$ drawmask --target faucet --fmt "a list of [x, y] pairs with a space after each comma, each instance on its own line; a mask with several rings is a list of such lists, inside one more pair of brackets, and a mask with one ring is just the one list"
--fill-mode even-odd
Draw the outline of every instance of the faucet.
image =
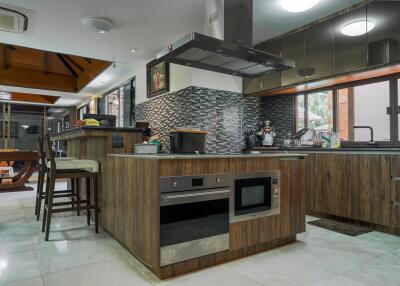
[[374, 140], [374, 132], [372, 127], [370, 126], [353, 126], [353, 129], [369, 129], [370, 131], [370, 139], [369, 144], [375, 144], [376, 142]]

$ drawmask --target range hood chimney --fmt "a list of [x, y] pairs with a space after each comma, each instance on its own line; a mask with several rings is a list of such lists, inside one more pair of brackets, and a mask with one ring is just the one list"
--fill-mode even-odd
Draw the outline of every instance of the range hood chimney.
[[265, 74], [276, 72], [295, 67], [295, 63], [290, 60], [252, 48], [253, 20], [253, 0], [206, 0], [207, 18], [203, 34], [192, 32], [157, 54], [157, 58], [152, 63], [162, 62], [163, 61], [237, 76], [246, 77], [258, 77]]

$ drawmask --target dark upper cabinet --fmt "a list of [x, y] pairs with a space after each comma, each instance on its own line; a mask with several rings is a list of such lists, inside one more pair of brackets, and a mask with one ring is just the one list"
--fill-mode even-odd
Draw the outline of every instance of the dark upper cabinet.
[[396, 62], [399, 60], [400, 24], [400, 1], [375, 1], [368, 4], [367, 9], [367, 20], [371, 22], [376, 26], [368, 33], [368, 66], [374, 66]]
[[356, 36], [347, 36], [342, 33], [342, 29], [347, 25], [356, 21], [366, 20], [366, 5], [343, 15], [337, 17], [333, 19], [333, 35], [334, 57], [334, 73], [335, 75], [354, 71], [366, 68], [367, 66], [367, 34]]
[[244, 94], [249, 94], [259, 92], [261, 89], [261, 85], [260, 78], [243, 78], [243, 90]]
[[303, 82], [305, 78], [301, 73], [305, 66], [305, 60], [304, 37], [304, 31], [300, 31], [289, 35], [281, 39], [281, 56], [288, 59], [295, 61], [296, 67], [292, 69], [286, 70], [282, 72], [282, 86], [284, 86]]
[[[260, 80], [260, 86], [261, 90], [267, 90], [275, 88], [282, 86], [281, 77], [281, 72], [274, 72], [276, 73], [267, 74], [261, 77]], [[281, 40], [279, 39], [276, 39], [268, 41], [262, 43], [262, 44], [256, 46], [256, 48], [261, 50], [262, 51], [276, 55], [281, 56]]]
[[298, 69], [298, 73], [305, 78], [306, 81], [317, 79], [330, 76], [333, 74], [333, 54], [332, 21], [325, 21], [327, 22], [320, 23], [306, 30], [305, 31], [305, 64], [303, 69]]

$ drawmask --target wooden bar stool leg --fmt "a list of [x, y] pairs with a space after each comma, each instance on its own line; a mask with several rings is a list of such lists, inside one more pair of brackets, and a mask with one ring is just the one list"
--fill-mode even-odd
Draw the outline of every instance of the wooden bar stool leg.
[[49, 180], [50, 179], [48, 175], [47, 177], [46, 184], [46, 188], [44, 202], [44, 206], [42, 222], [42, 232], [45, 232], [45, 228], [47, 216], [47, 211], [49, 195], [49, 189], [50, 185]]
[[71, 199], [72, 203], [72, 207], [75, 207], [75, 198], [76, 192], [75, 179], [73, 178], [69, 179], [71, 180], [70, 182], [72, 195]]
[[97, 174], [92, 178], [93, 182], [94, 202], [94, 206], [95, 224], [95, 228], [97, 234], [99, 231], [98, 213], [99, 209], [98, 211], [98, 174]]
[[87, 217], [87, 225], [90, 225], [90, 208], [91, 188], [91, 179], [92, 178], [88, 177], [86, 179], [86, 203], [87, 209], [86, 207]]
[[78, 178], [76, 179], [75, 180], [76, 185], [75, 192], [76, 190], [77, 211], [77, 216], [80, 216], [80, 202], [79, 204], [80, 198], [80, 179]]
[[38, 180], [36, 204], [36, 211], [37, 221], [41, 220], [40, 219], [41, 206], [43, 197], [43, 191], [45, 176], [45, 168], [42, 168], [41, 166], [39, 173]]
[[53, 198], [55, 186], [55, 179], [52, 175], [49, 181], [50, 185], [49, 187], [48, 204], [48, 208], [46, 224], [45, 235], [45, 241], [47, 241], [49, 240], [49, 236], [51, 221], [52, 212]]

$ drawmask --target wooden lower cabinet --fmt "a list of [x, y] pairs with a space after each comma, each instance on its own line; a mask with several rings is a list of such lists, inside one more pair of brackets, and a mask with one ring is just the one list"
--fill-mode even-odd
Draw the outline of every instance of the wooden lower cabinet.
[[[399, 210], [392, 206], [392, 200], [399, 197], [397, 190], [400, 190], [400, 182], [395, 182], [391, 180], [393, 169], [392, 163], [393, 155], [381, 154], [318, 153], [316, 154], [311, 154], [306, 161], [307, 170], [306, 187], [306, 207], [308, 212], [313, 213], [318, 213], [337, 216], [384, 226], [398, 226], [398, 220]], [[398, 171], [400, 174], [400, 167]]]
[[400, 228], [400, 155], [398, 156], [392, 156], [391, 167], [392, 180], [391, 199], [391, 227]]

